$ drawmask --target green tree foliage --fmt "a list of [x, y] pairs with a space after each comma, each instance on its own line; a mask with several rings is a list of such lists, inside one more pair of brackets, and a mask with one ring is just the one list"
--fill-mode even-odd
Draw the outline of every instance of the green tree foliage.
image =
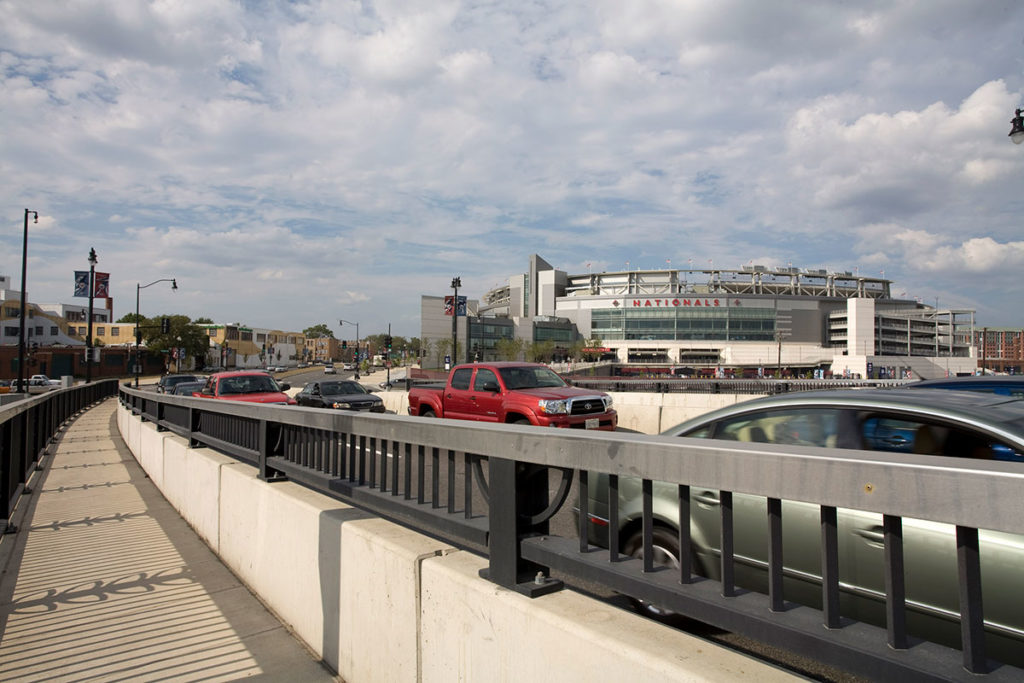
[[[599, 348], [603, 347], [603, 341], [599, 338], [594, 337], [586, 340], [583, 348]], [[601, 354], [596, 352], [583, 352], [581, 351], [583, 359], [591, 363], [600, 359]]]
[[[192, 322], [188, 316], [170, 314], [157, 316], [149, 319], [143, 317], [140, 326], [143, 340], [150, 351], [156, 353], [167, 351], [176, 347], [185, 349], [186, 357], [196, 359], [196, 364], [202, 366], [205, 362], [205, 358], [209, 348], [209, 338], [206, 330]], [[161, 332], [161, 320], [164, 316], [170, 319], [170, 331], [166, 334]]]
[[303, 329], [303, 335], [307, 338], [314, 338], [327, 337], [334, 338], [334, 333], [326, 324], [322, 323]]
[[538, 342], [532, 343], [527, 350], [527, 354], [531, 362], [541, 362], [545, 363], [550, 362], [553, 356], [554, 348], [554, 342], [550, 340]]
[[519, 360], [523, 352], [525, 345], [525, 340], [518, 338], [504, 338], [497, 341], [495, 345], [495, 350], [500, 360], [509, 361], [515, 361]]

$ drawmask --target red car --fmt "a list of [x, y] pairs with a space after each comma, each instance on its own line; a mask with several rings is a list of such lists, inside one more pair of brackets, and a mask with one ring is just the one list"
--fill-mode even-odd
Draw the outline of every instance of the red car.
[[296, 405], [296, 401], [283, 392], [291, 387], [288, 383], [280, 384], [271, 376], [264, 371], [231, 371], [216, 373], [210, 376], [202, 390], [191, 394], [195, 397], [269, 404]]

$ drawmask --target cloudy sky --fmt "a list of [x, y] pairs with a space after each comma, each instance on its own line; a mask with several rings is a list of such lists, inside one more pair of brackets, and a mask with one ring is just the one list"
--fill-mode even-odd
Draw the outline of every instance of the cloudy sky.
[[362, 335], [385, 330], [418, 337], [420, 294], [444, 295], [457, 274], [471, 299], [526, 268], [532, 252], [569, 273], [640, 268], [775, 265], [846, 270], [894, 279], [894, 293], [978, 311], [978, 324], [1024, 326], [1024, 150], [1007, 139], [1014, 108], [1024, 105], [1024, 2], [935, 0], [876, 2], [687, 0], [460, 2], [441, 0], [157, 0], [0, 0], [0, 203], [6, 216], [0, 270], [20, 283], [23, 211], [39, 211], [39, 224], [30, 226], [28, 290], [32, 301], [74, 303], [72, 271], [86, 269], [90, 246], [110, 277], [116, 317], [134, 311], [136, 284], [177, 277], [177, 293], [161, 283], [142, 292], [143, 314], [175, 313], [290, 331], [325, 322], [343, 337], [338, 318], [360, 322]]

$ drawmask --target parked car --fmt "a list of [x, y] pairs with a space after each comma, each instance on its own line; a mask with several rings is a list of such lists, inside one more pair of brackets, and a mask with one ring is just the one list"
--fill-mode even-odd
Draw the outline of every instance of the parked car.
[[992, 393], [1017, 398], [1024, 398], [1024, 376], [1002, 376], [985, 375], [981, 376], [972, 376], [941, 378], [932, 380], [924, 380], [903, 385], [908, 388], [937, 389], [948, 389], [960, 391], [972, 391]]
[[204, 379], [199, 381], [187, 382], [180, 382], [174, 385], [169, 391], [165, 392], [174, 395], [178, 395], [193, 396], [195, 392], [201, 392], [206, 383]]
[[[889, 452], [895, 465], [909, 453], [1024, 462], [1024, 401], [990, 394], [903, 388], [897, 389], [810, 391], [746, 401], [680, 424], [662, 434], [683, 437]], [[903, 524], [908, 620], [912, 633], [955, 647], [959, 646], [959, 616], [955, 531], [952, 525], [904, 518]], [[1024, 566], [1024, 536], [980, 530], [981, 571], [984, 578], [985, 619], [989, 651], [1003, 662], [1024, 665], [1024, 594], [1019, 589], [1020, 568]], [[884, 595], [883, 548], [878, 531], [883, 525], [880, 514], [840, 508], [838, 516], [840, 587], [843, 613], [884, 626]], [[819, 506], [786, 500], [783, 504], [785, 597], [805, 605], [821, 606]], [[733, 496], [737, 584], [753, 590], [767, 592], [767, 523], [765, 498], [737, 493]], [[720, 515], [718, 492], [698, 485], [691, 487], [691, 534], [696, 572], [718, 579]], [[653, 505], [655, 563], [679, 567], [677, 486], [655, 481]], [[642, 556], [642, 493], [639, 479], [623, 478], [619, 482], [619, 512], [620, 552], [636, 557]], [[608, 486], [606, 475], [591, 475], [588, 538], [597, 545], [607, 548]], [[640, 605], [651, 614], [664, 614], [656, 605]]]
[[[33, 377], [21, 380], [24, 387], [24, 393], [35, 394], [44, 393], [56, 388], [58, 385], [51, 384], [48, 380]], [[11, 381], [10, 386], [10, 392], [19, 392], [19, 381], [16, 379]]]
[[175, 393], [171, 390], [178, 384], [188, 382], [199, 382], [200, 378], [192, 374], [171, 374], [160, 377], [157, 387], [157, 393]]
[[30, 377], [30, 381], [35, 380], [41, 384], [45, 384], [51, 386], [61, 386], [61, 380], [57, 379], [52, 379], [47, 376], [43, 374], [35, 374]]
[[327, 374], [336, 374], [335, 365], [334, 367], [333, 363], [329, 363], [329, 364], [324, 365], [324, 373]]
[[295, 405], [296, 401], [283, 392], [290, 388], [290, 384], [280, 384], [270, 375], [263, 371], [231, 371], [213, 374], [209, 377], [201, 390], [194, 392], [193, 396], [203, 398], [286, 405]]
[[356, 370], [356, 364], [354, 363], [344, 363], [343, 368], [343, 370], [348, 371], [352, 371]]
[[362, 385], [357, 382], [340, 380], [309, 382], [295, 397], [298, 405], [303, 406], [384, 413], [385, 409], [382, 399], [372, 394]]

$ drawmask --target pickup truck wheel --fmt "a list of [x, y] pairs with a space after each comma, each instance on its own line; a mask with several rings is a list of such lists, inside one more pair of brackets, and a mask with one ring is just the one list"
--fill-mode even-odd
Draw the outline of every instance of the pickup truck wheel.
[[424, 410], [420, 415], [421, 417], [428, 418], [434, 418], [436, 417], [435, 413], [431, 410]]
[[531, 424], [529, 420], [525, 418], [521, 418], [512, 422], [512, 424], [523, 425], [529, 425]]

